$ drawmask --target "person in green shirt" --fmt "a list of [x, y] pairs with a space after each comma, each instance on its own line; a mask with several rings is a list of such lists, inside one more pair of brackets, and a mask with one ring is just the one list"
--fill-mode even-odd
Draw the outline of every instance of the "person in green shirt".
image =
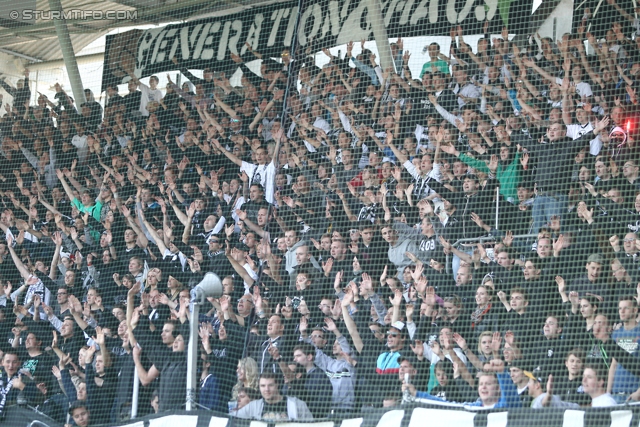
[[500, 192], [507, 201], [511, 203], [517, 203], [518, 199], [517, 194], [517, 189], [520, 178], [520, 163], [522, 163], [522, 168], [525, 168], [528, 162], [528, 154], [521, 156], [520, 148], [518, 145], [518, 151], [513, 156], [513, 147], [505, 145], [501, 145], [499, 160], [497, 156], [493, 155], [488, 165], [483, 161], [476, 159], [456, 150], [454, 146], [450, 145], [440, 147], [443, 151], [458, 158], [463, 162], [475, 169], [487, 173], [495, 174], [500, 184]]
[[449, 65], [449, 58], [442, 54], [441, 53], [439, 44], [434, 42], [428, 46], [428, 52], [430, 57], [430, 61], [424, 64], [420, 74], [420, 79], [427, 72], [439, 71], [446, 75], [450, 74]]
[[56, 170], [57, 176], [62, 184], [65, 191], [70, 200], [72, 205], [78, 209], [81, 213], [89, 213], [95, 220], [99, 222], [101, 218], [101, 212], [103, 205], [102, 194], [104, 193], [101, 191], [97, 198], [94, 200], [90, 192], [82, 187], [78, 182], [73, 183], [74, 179], [70, 176], [68, 176], [70, 181], [76, 188], [80, 189], [80, 200], [74, 195], [73, 191], [67, 182], [66, 182], [64, 173], [60, 170]]

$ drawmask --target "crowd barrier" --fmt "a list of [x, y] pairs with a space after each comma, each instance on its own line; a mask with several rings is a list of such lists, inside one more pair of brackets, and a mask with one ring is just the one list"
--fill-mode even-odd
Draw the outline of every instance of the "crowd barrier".
[[[224, 414], [201, 410], [195, 411], [176, 411], [172, 413], [142, 417], [134, 421], [117, 424], [118, 427], [422, 427], [426, 426], [477, 427], [531, 427], [535, 426], [556, 427], [640, 427], [640, 405], [625, 405], [609, 408], [589, 408], [582, 410], [554, 409], [537, 409], [486, 410], [456, 405], [434, 405], [418, 403], [394, 408], [368, 410], [359, 418], [305, 422], [294, 422], [272, 423], [234, 418]], [[0, 422], [0, 426], [21, 427], [64, 427], [59, 424], [38, 413], [22, 407], [11, 407], [6, 410], [5, 418]]]

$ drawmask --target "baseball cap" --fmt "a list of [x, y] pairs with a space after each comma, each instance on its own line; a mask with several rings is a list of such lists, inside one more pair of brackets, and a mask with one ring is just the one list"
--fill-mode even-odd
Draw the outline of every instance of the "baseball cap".
[[530, 372], [532, 371], [525, 371], [527, 370], [523, 371], [523, 374], [530, 379], [538, 382], [542, 384], [543, 382], [542, 376], [540, 375], [540, 371]]
[[588, 257], [587, 262], [588, 263], [594, 262], [599, 264], [603, 264], [603, 259], [601, 255], [599, 254], [592, 254]]
[[400, 321], [397, 321], [392, 324], [389, 326], [401, 331], [403, 331], [404, 327], [405, 329], [405, 325], [404, 323]]

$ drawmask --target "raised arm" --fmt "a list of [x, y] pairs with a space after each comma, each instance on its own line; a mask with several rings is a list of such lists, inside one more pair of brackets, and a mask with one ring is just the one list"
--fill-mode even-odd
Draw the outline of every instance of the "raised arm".
[[362, 352], [364, 345], [358, 330], [355, 322], [349, 313], [349, 307], [353, 298], [350, 288], [344, 295], [342, 302], [342, 308], [343, 318], [348, 331], [352, 339], [354, 346], [359, 353], [363, 353]]
[[[391, 149], [395, 156], [398, 160], [398, 163], [403, 164], [408, 160], [408, 157], [396, 147], [393, 143], [393, 134], [387, 133], [386, 143]], [[366, 130], [373, 139], [375, 136], [375, 132], [370, 128]]]
[[[522, 61], [525, 66], [529, 68], [531, 68], [542, 77], [547, 80], [555, 84], [557, 79], [543, 69], [538, 66], [532, 59], [524, 58], [523, 57]], [[566, 79], [569, 76], [565, 76]]]
[[136, 282], [127, 293], [126, 321], [128, 332], [130, 344], [132, 348], [137, 346], [137, 341], [133, 332], [134, 330], [133, 320], [135, 297], [141, 290], [141, 282]]
[[245, 225], [250, 229], [257, 234], [262, 238], [265, 237], [265, 231], [256, 224], [251, 221], [248, 217], [246, 212], [241, 210], [235, 210], [236, 214], [240, 220], [242, 220]]
[[148, 371], [144, 369], [141, 360], [141, 347], [135, 346], [132, 351], [134, 363], [141, 383], [144, 387], [146, 387], [151, 384], [154, 380], [160, 376], [159, 370], [153, 364]]
[[223, 147], [221, 145], [217, 139], [212, 139], [211, 142], [230, 160], [234, 163], [239, 166], [242, 166], [242, 160], [235, 155], [231, 152], [230, 152]]
[[109, 368], [112, 364], [111, 353], [107, 347], [105, 340], [105, 335], [102, 329], [103, 328], [99, 326], [95, 328], [96, 333], [95, 342], [99, 345], [101, 354], [103, 358], [104, 366]]
[[534, 98], [538, 98], [540, 97], [540, 93], [536, 86], [531, 83], [527, 77], [526, 67], [522, 66], [520, 70], [520, 78], [529, 92], [531, 93]]
[[469, 55], [469, 56], [472, 60], [474, 62], [478, 65], [479, 69], [482, 70], [486, 69], [486, 65], [478, 56], [474, 54], [470, 47], [463, 41], [461, 35], [460, 37], [460, 51]]
[[228, 114], [229, 116], [233, 117], [237, 116], [237, 112], [222, 100], [218, 95], [214, 95], [215, 103], [215, 104]]
[[624, 18], [633, 24], [635, 22], [635, 18], [616, 3], [616, 0], [607, 0], [607, 2], [615, 8], [622, 16]]
[[60, 232], [56, 232], [53, 236], [53, 240], [56, 245], [53, 257], [51, 262], [49, 276], [51, 280], [55, 280], [57, 275], [57, 268], [60, 257], [60, 254], [63, 240]]
[[57, 168], [56, 173], [56, 174], [64, 189], [67, 195], [71, 201], [75, 199], [75, 197], [72, 190], [69, 185], [66, 181], [63, 172]]
[[227, 246], [225, 254], [230, 263], [234, 269], [249, 286], [252, 286], [255, 281], [249, 274], [243, 266], [231, 256], [231, 251], [229, 246], [229, 242], [227, 240]]
[[454, 332], [453, 339], [463, 351], [465, 355], [474, 367], [479, 371], [483, 371], [484, 367], [482, 362], [479, 359], [469, 348], [467, 344], [465, 339], [460, 335]]
[[468, 383], [470, 387], [474, 387], [475, 383], [474, 379], [466, 367], [465, 363], [459, 358], [458, 354], [454, 351], [452, 338], [445, 335], [443, 337], [444, 344], [443, 353], [449, 356], [454, 365], [458, 367], [460, 374], [464, 381]]
[[149, 233], [154, 240], [155, 244], [157, 245], [161, 255], [164, 256], [165, 252], [166, 252], [167, 248], [161, 236], [159, 236], [154, 227], [149, 224], [145, 217], [143, 217], [143, 221]]
[[171, 205], [176, 215], [181, 223], [186, 227], [188, 226], [189, 222], [188, 216], [176, 205], [170, 193], [168, 193], [169, 197], [169, 202]]
[[89, 325], [83, 318], [82, 304], [74, 295], [70, 295], [68, 299], [70, 304], [71, 310], [70, 308], [71, 313], [79, 327], [84, 331]]
[[148, 240], [141, 229], [136, 222], [131, 213], [129, 208], [123, 205], [121, 209], [123, 215], [126, 218], [129, 225], [133, 230], [137, 234], [138, 238], [137, 244], [142, 247], [146, 247], [148, 244]]
[[13, 261], [16, 267], [25, 281], [30, 277], [30, 273], [19, 257], [16, 253], [13, 247], [15, 236], [11, 235], [7, 235], [7, 246], [10, 252]]

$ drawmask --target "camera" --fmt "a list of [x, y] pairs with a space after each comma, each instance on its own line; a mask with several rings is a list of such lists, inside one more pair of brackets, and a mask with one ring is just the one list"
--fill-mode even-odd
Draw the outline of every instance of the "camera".
[[301, 303], [303, 299], [303, 297], [299, 297], [297, 296], [292, 298], [292, 308], [295, 310], [297, 310]]

